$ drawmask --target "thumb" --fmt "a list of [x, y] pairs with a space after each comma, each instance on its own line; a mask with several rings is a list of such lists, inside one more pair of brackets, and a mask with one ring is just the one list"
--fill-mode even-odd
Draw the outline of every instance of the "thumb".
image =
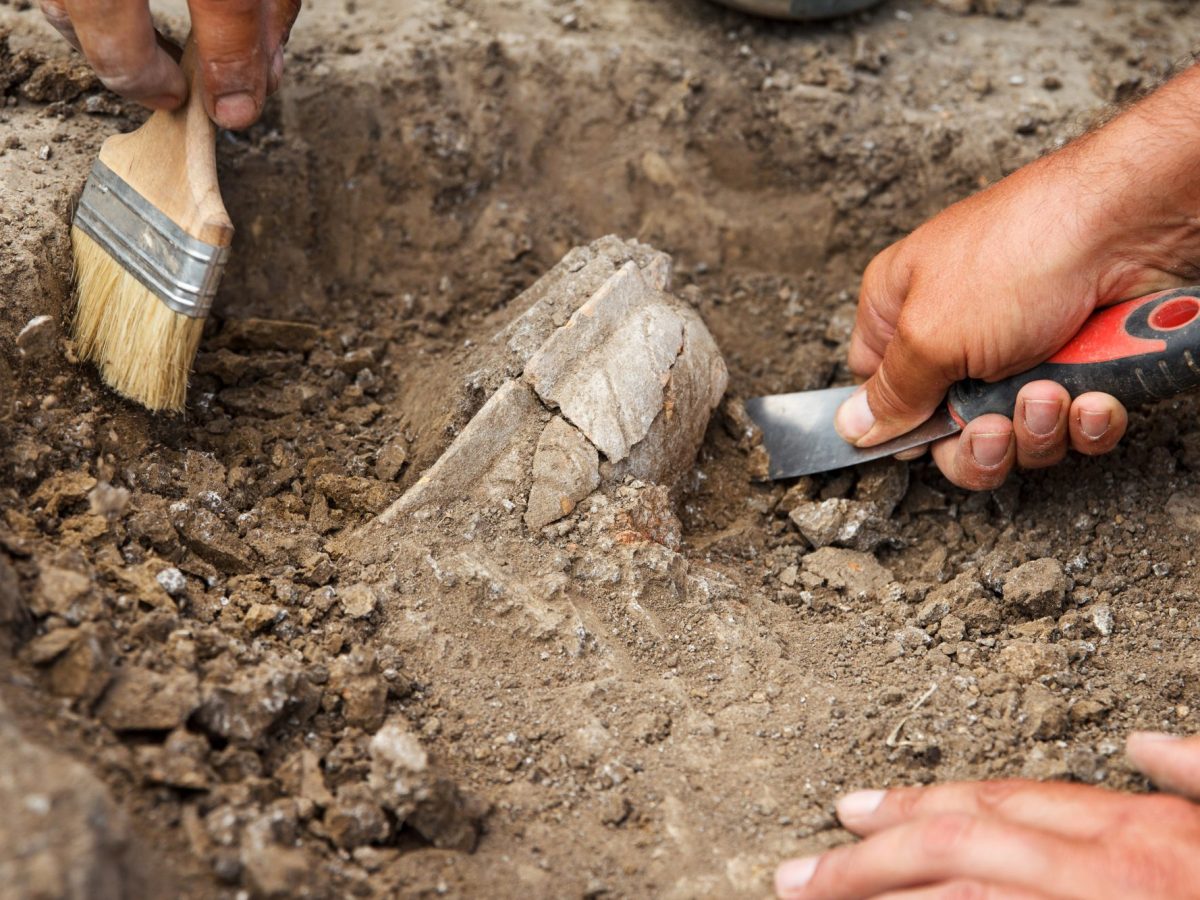
[[926, 420], [943, 400], [949, 387], [957, 380], [942, 353], [929, 344], [927, 335], [916, 336], [902, 318], [892, 339], [888, 344], [879, 367], [863, 386], [842, 405], [835, 418], [835, 427], [844, 439], [858, 446], [873, 446], [908, 432]]
[[1131, 762], [1160, 789], [1186, 797], [1200, 802], [1200, 736], [1185, 739], [1171, 734], [1151, 732], [1133, 732], [1127, 739], [1126, 753]]

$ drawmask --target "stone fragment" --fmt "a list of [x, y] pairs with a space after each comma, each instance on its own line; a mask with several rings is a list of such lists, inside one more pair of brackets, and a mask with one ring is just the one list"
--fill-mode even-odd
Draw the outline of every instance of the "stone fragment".
[[907, 626], [892, 633], [892, 639], [898, 649], [901, 656], [908, 655], [919, 649], [927, 648], [932, 642], [931, 636], [922, 629], [912, 626]]
[[483, 485], [485, 496], [493, 500], [514, 499], [526, 478], [541, 427], [538, 417], [542, 408], [533, 392], [525, 384], [510, 380], [499, 388], [428, 471], [398, 500], [378, 517], [382, 524], [392, 523], [401, 517], [427, 507], [441, 508], [465, 497], [476, 496]]
[[356, 583], [343, 588], [338, 588], [337, 597], [343, 611], [349, 617], [359, 619], [368, 617], [376, 610], [378, 603], [378, 597], [373, 587], [363, 583]]
[[1069, 712], [1070, 721], [1077, 724], [1090, 724], [1101, 720], [1109, 714], [1110, 708], [1106, 703], [1092, 699], [1083, 699], [1071, 706]]
[[390, 824], [383, 808], [375, 801], [373, 794], [366, 784], [348, 784], [339, 789], [335, 800], [327, 809], [323, 820], [330, 838], [337, 847], [349, 850], [365, 845], [382, 843], [390, 834]]
[[118, 487], [106, 482], [98, 482], [87, 495], [91, 514], [112, 518], [118, 518], [124, 514], [128, 507], [130, 498], [130, 491], [123, 487]]
[[1021, 544], [1013, 541], [1002, 543], [986, 555], [980, 564], [979, 579], [988, 589], [998, 593], [1002, 592], [1005, 579], [1011, 571], [1029, 560], [1028, 553]]
[[399, 821], [406, 823], [436, 847], [471, 852], [478, 841], [485, 807], [473, 798], [463, 795], [453, 783], [436, 772], [419, 741], [402, 719], [391, 720], [372, 737], [370, 744], [371, 767], [368, 782], [378, 801], [393, 812]]
[[1013, 570], [1004, 578], [1003, 595], [1005, 604], [1014, 612], [1035, 618], [1046, 616], [1056, 617], [1062, 613], [1069, 582], [1060, 562], [1051, 558], [1043, 558], [1026, 563]]
[[834, 546], [846, 547], [861, 551], [871, 551], [881, 543], [891, 538], [891, 528], [889, 523], [881, 517], [875, 505], [842, 498], [831, 498], [826, 500], [799, 503], [789, 514], [789, 518], [808, 542], [815, 548]]
[[683, 320], [666, 304], [655, 303], [654, 290], [646, 283], [636, 263], [628, 262], [573, 314], [566, 324], [554, 332], [526, 365], [524, 377], [546, 404], [556, 407], [613, 463], [623, 460], [634, 445], [643, 439], [663, 406], [663, 388], [670, 370], [683, 347]]
[[43, 481], [33, 493], [30, 501], [35, 505], [41, 505], [48, 516], [57, 516], [62, 509], [72, 506], [85, 500], [90, 492], [97, 484], [97, 480], [85, 471], [68, 471], [56, 474]]
[[129, 877], [129, 824], [104, 787], [88, 769], [50, 748], [30, 742], [21, 734], [8, 710], [0, 703], [0, 851], [0, 896], [7, 898], [83, 898], [90, 900], [122, 900], [137, 894], [139, 887]]
[[73, 606], [86, 597], [91, 589], [91, 578], [70, 569], [63, 569], [55, 565], [43, 565], [34, 590], [34, 598], [29, 607], [38, 616], [54, 616], [70, 617]]
[[248, 745], [257, 745], [284, 716], [292, 715], [302, 722], [313, 714], [318, 699], [297, 664], [288, 661], [268, 660], [255, 666], [239, 668], [210, 676], [201, 687], [201, 702], [196, 714], [196, 722], [211, 734]]
[[347, 656], [339, 657], [331, 668], [329, 687], [342, 697], [342, 713], [347, 725], [373, 731], [380, 727], [386, 714], [388, 687], [378, 670], [374, 654], [357, 649]]
[[386, 482], [394, 480], [406, 464], [408, 457], [407, 443], [402, 435], [398, 434], [387, 441], [377, 454], [375, 465], [375, 474], [378, 479]]
[[892, 573], [878, 562], [873, 555], [845, 549], [823, 548], [808, 554], [802, 558], [803, 569], [823, 580], [828, 586], [845, 592], [848, 596], [856, 598], [881, 598], [894, 580]]
[[533, 482], [526, 507], [525, 522], [532, 529], [539, 529], [571, 513], [577, 504], [600, 485], [599, 456], [595, 447], [575, 428], [556, 415], [542, 431], [533, 459]]
[[1022, 706], [1023, 732], [1026, 736], [1039, 740], [1048, 740], [1060, 737], [1066, 732], [1068, 723], [1067, 702], [1042, 685], [1034, 683], [1026, 688]]
[[109, 643], [93, 626], [86, 625], [76, 630], [69, 647], [54, 661], [49, 673], [50, 688], [56, 695], [80, 701], [85, 706], [90, 705], [105, 691], [112, 677], [112, 649]]
[[181, 728], [172, 732], [162, 745], [143, 745], [135, 748], [139, 766], [147, 781], [187, 790], [207, 790], [217, 779], [207, 762], [209, 746], [205, 738]]
[[275, 604], [255, 602], [250, 605], [245, 614], [243, 622], [247, 630], [252, 634], [263, 632], [274, 626], [281, 618], [285, 614], [283, 609]]
[[882, 459], [869, 462], [859, 467], [859, 475], [855, 490], [855, 499], [860, 502], [874, 504], [881, 518], [889, 518], [904, 498], [908, 490], [910, 469], [907, 463], [893, 459]]
[[53, 352], [57, 336], [53, 317], [46, 315], [39, 315], [30, 319], [17, 335], [17, 343], [20, 353], [24, 356], [43, 357]]
[[230, 530], [218, 516], [203, 506], [181, 500], [170, 507], [171, 521], [184, 544], [198, 556], [227, 574], [247, 574], [253, 570], [251, 550], [239, 537]]
[[22, 654], [31, 664], [38, 666], [44, 666], [55, 660], [73, 644], [79, 635], [79, 630], [75, 628], [58, 628], [32, 639], [23, 649]]
[[160, 571], [155, 577], [156, 582], [170, 597], [179, 597], [186, 594], [187, 585], [186, 578], [178, 568], [169, 567]]
[[184, 724], [200, 702], [197, 678], [191, 673], [177, 670], [164, 674], [140, 667], [122, 669], [104, 696], [97, 711], [99, 718], [115, 731], [144, 731], [171, 730]]
[[290, 795], [307, 800], [321, 809], [333, 804], [334, 799], [326, 784], [319, 757], [312, 749], [304, 748], [292, 755], [276, 770], [275, 775], [283, 788]]
[[1091, 619], [1097, 632], [1103, 637], [1107, 637], [1111, 635], [1114, 627], [1114, 621], [1112, 611], [1108, 604], [1100, 603], [1091, 608]]
[[999, 660], [1002, 667], [1021, 681], [1029, 682], [1041, 677], [1066, 670], [1069, 662], [1066, 650], [1058, 644], [1036, 643], [1029, 641], [1018, 640], [1011, 642], [1000, 651]]
[[54, 103], [72, 100], [85, 92], [100, 87], [100, 83], [93, 69], [82, 61], [75, 57], [54, 57], [39, 64], [22, 85], [20, 91], [25, 98], [38, 103]]
[[936, 596], [927, 600], [919, 607], [916, 617], [916, 625], [923, 627], [939, 623], [950, 613], [950, 605], [945, 596]]
[[317, 477], [316, 484], [317, 490], [341, 509], [359, 513], [372, 514], [379, 512], [394, 498], [397, 492], [394, 486], [372, 478], [325, 473]]

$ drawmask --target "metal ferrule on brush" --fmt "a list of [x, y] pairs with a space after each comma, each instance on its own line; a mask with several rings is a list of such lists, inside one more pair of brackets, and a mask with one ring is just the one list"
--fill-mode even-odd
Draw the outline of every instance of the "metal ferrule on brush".
[[96, 160], [78, 205], [74, 223], [127, 271], [175, 312], [194, 318], [204, 318], [208, 313], [229, 254], [229, 248], [210, 245], [188, 234], [103, 163]]

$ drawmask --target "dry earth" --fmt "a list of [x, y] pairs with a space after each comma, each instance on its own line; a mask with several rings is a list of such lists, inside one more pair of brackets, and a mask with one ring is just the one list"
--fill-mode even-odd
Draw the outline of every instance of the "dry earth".
[[[107, 393], [67, 341], [69, 209], [101, 140], [141, 115], [101, 90], [23, 1], [0, 0], [0, 792], [0, 897], [765, 896], [776, 859], [842, 842], [830, 801], [848, 787], [1022, 774], [1142, 789], [1119, 750], [1132, 727], [1192, 731], [1200, 696], [1194, 543], [1200, 530], [1200, 435], [1194, 398], [1138, 412], [1127, 445], [1112, 457], [1019, 477], [993, 495], [966, 496], [924, 463], [884, 465], [792, 484], [756, 485], [735, 399], [839, 380], [858, 273], [872, 254], [938, 209], [1052, 148], [1163, 77], [1200, 45], [1200, 17], [1189, 2], [891, 2], [849, 21], [818, 27], [760, 23], [703, 1], [314, 0], [296, 31], [285, 89], [251, 133], [221, 136], [222, 186], [239, 230], [234, 260], [201, 349], [186, 415], [157, 419]], [[540, 296], [522, 293], [572, 250], [611, 232], [671, 254], [675, 317], [700, 315], [724, 354], [731, 400], [714, 415], [695, 463], [640, 475], [604, 462], [600, 489], [542, 530], [523, 517], [528, 465], [497, 494], [493, 471], [438, 502], [374, 518], [418, 482], [512, 372], [492, 341]], [[532, 401], [525, 447], [541, 440], [591, 479], [587, 442]]]

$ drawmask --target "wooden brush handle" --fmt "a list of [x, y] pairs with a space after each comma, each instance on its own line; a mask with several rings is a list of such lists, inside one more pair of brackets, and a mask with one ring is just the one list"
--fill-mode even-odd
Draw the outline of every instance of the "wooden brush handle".
[[198, 58], [194, 40], [189, 37], [180, 63], [189, 85], [189, 95], [184, 105], [172, 112], [156, 111], [141, 128], [131, 133], [112, 136], [103, 143], [99, 156], [100, 160], [190, 235], [213, 246], [224, 247], [231, 243], [234, 230], [220, 195], [215, 158], [216, 127], [206, 112], [199, 83]]

